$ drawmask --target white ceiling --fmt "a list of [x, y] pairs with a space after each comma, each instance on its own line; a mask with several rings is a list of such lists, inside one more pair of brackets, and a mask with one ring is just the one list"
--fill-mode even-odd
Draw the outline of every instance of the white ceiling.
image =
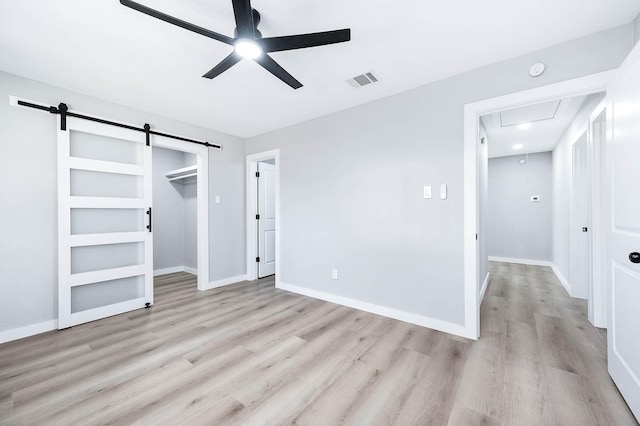
[[[273, 57], [305, 86], [294, 91], [252, 61], [245, 60], [213, 80], [203, 79], [202, 75], [232, 51], [230, 46], [171, 25], [122, 6], [117, 0], [76, 0], [54, 1], [32, 0], [0, 0], [0, 70], [5, 71], [243, 137], [253, 136], [384, 97], [456, 74], [631, 21], [640, 9], [638, 0], [540, 0], [533, 2], [506, 0], [408, 0], [400, 2], [377, 0], [253, 0], [252, 5], [263, 15], [259, 28], [265, 37], [347, 28], [352, 28], [352, 42], [307, 49], [273, 53]], [[232, 37], [234, 25], [231, 0], [138, 0], [145, 5]], [[358, 89], [349, 86], [344, 80], [372, 70], [380, 77], [381, 82]]]
[[[553, 150], [587, 98], [586, 96], [579, 96], [568, 98], [535, 104], [494, 113], [480, 117], [487, 133], [489, 154], [489, 158], [540, 152], [545, 152]], [[521, 123], [529, 123], [530, 127], [525, 129], [519, 128]], [[518, 150], [513, 147], [517, 144], [523, 145]]]

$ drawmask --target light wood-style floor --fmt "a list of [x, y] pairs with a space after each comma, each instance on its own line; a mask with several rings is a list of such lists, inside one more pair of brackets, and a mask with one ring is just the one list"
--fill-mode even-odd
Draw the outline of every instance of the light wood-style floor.
[[492, 279], [482, 306], [482, 338], [476, 342], [275, 289], [272, 279], [240, 284], [198, 293], [193, 275], [178, 273], [156, 279], [156, 303], [154, 307], [59, 331], [0, 345], [0, 424], [68, 425], [121, 424], [153, 425], [168, 424], [262, 424], [333, 425], [337, 424], [462, 425], [635, 425], [635, 420], [606, 373], [606, 333], [591, 327], [586, 318], [586, 303], [569, 298], [548, 268], [497, 263], [491, 265]]

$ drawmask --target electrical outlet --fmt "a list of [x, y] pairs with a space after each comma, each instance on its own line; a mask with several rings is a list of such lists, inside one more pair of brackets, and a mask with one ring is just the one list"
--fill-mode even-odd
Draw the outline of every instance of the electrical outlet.
[[338, 270], [336, 269], [332, 269], [332, 273], [331, 275], [332, 279], [337, 280], [338, 278]]

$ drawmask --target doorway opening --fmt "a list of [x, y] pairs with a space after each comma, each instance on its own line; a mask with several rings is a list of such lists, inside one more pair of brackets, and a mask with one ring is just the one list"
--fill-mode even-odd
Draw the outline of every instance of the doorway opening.
[[197, 267], [197, 185], [198, 173], [195, 154], [153, 146], [153, 179], [154, 245], [154, 280], [156, 285], [163, 280], [160, 278], [170, 274], [185, 273], [184, 285], [196, 285]]
[[[196, 276], [198, 290], [206, 290], [209, 286], [209, 248], [208, 151], [207, 147], [182, 142], [156, 135], [152, 141], [153, 151], [153, 194], [154, 216], [154, 276], [164, 275], [177, 272], [185, 272]], [[194, 282], [187, 279], [186, 283]]]
[[277, 287], [279, 281], [280, 261], [280, 225], [279, 180], [280, 170], [279, 151], [277, 149], [247, 156], [246, 164], [247, 176], [246, 180], [247, 210], [247, 278], [250, 281], [262, 278], [273, 277]]
[[[503, 277], [501, 271], [508, 270], [511, 279], [517, 279], [521, 285], [514, 287], [522, 292], [522, 297], [531, 296], [532, 303], [545, 302], [546, 295], [553, 296], [554, 273], [570, 297], [589, 301], [583, 306], [605, 306], [604, 299], [594, 298], [594, 254], [593, 233], [602, 231], [592, 219], [593, 211], [594, 163], [601, 158], [593, 150], [601, 147], [598, 140], [593, 140], [588, 130], [592, 113], [603, 104], [604, 92], [549, 100], [480, 116], [481, 146], [479, 150], [479, 229], [484, 238], [480, 241], [479, 262], [480, 277], [484, 277], [480, 298], [484, 295], [489, 284], [489, 276], [493, 276], [497, 284]], [[502, 293], [499, 285], [488, 292], [495, 294]], [[540, 286], [550, 288], [552, 292], [542, 292]], [[551, 269], [532, 268], [522, 265], [534, 265]], [[591, 322], [598, 326], [593, 319], [593, 315], [588, 315]], [[508, 267], [504, 263], [519, 265]], [[512, 277], [515, 270], [518, 277]]]
[[[489, 259], [486, 250], [487, 236], [482, 223], [485, 219], [486, 213], [483, 215], [481, 210], [482, 204], [481, 194], [483, 165], [482, 158], [486, 158], [488, 170], [488, 151], [483, 153], [483, 146], [491, 146], [491, 138], [485, 138], [485, 144], [482, 144], [480, 117], [531, 105], [539, 105], [547, 102], [604, 92], [614, 72], [610, 71], [529, 90], [465, 105], [465, 149], [464, 166], [465, 174], [464, 181], [465, 193], [464, 214], [465, 302], [465, 337], [476, 338], [480, 337], [480, 305], [486, 276], [482, 276], [482, 264]], [[605, 260], [602, 258], [594, 258], [594, 265]], [[510, 149], [514, 149], [513, 145], [518, 145], [518, 141], [511, 141]], [[530, 197], [539, 194], [529, 194], [529, 203], [536, 203]], [[593, 228], [599, 228], [603, 224], [597, 223]], [[552, 262], [548, 262], [551, 267], [556, 271]], [[604, 285], [601, 281], [598, 285]]]

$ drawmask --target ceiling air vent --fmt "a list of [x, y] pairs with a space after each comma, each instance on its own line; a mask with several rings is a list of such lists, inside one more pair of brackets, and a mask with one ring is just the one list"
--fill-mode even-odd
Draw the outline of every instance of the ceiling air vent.
[[367, 73], [360, 75], [354, 77], [348, 80], [347, 80], [350, 85], [354, 87], [359, 88], [379, 81], [378, 77], [373, 74], [373, 72], [367, 72]]

